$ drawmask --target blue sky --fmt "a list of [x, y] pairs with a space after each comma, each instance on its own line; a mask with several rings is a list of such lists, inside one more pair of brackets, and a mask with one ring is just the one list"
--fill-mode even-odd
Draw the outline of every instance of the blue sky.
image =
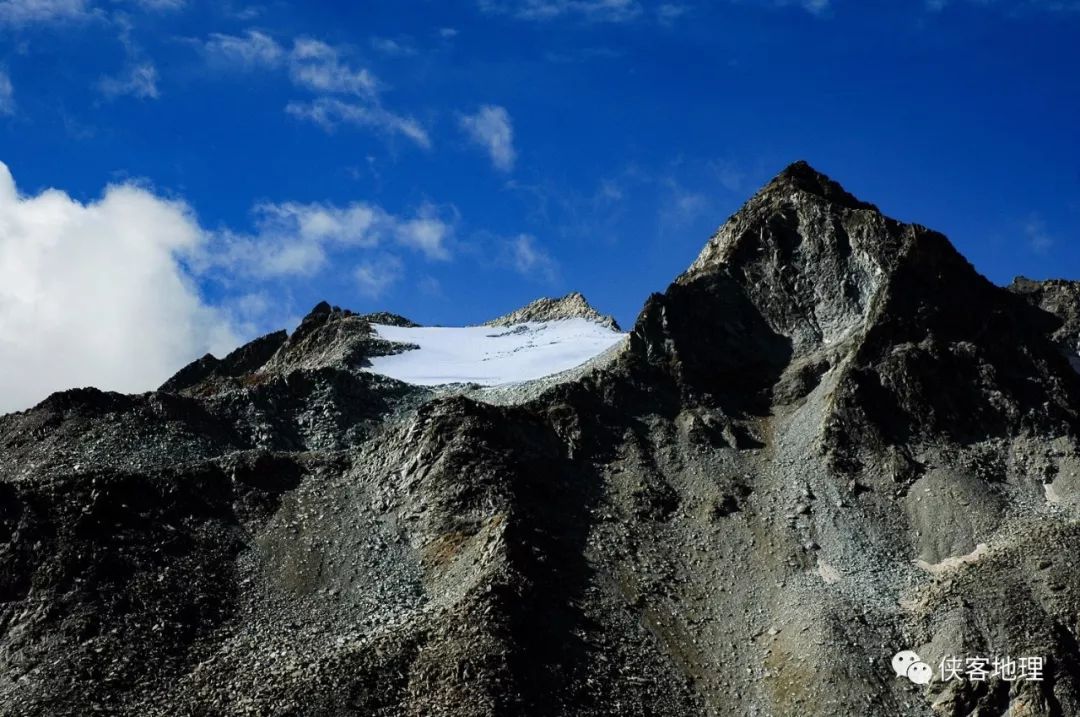
[[[629, 326], [648, 293], [661, 289], [693, 260], [710, 233], [756, 189], [789, 162], [804, 158], [889, 214], [944, 231], [981, 272], [1001, 284], [1015, 275], [1080, 278], [1080, 0], [969, 0], [890, 2], [843, 0], [491, 0], [248, 4], [173, 0], [0, 0], [0, 159], [11, 172], [6, 201], [0, 190], [0, 320], [0, 362], [23, 367], [26, 396], [84, 381], [133, 391], [208, 349], [219, 352], [252, 335], [289, 324], [322, 299], [360, 311], [390, 309], [426, 324], [478, 322], [541, 296], [578, 290]], [[98, 368], [41, 367], [47, 353], [75, 340]], [[101, 336], [75, 339], [86, 321], [117, 345], [103, 348]], [[141, 374], [122, 356], [144, 348]]]

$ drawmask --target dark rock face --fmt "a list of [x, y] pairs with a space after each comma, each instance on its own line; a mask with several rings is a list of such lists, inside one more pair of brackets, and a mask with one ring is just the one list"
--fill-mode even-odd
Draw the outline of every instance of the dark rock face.
[[255, 372], [264, 365], [289, 339], [286, 331], [278, 331], [259, 338], [237, 349], [220, 360], [209, 354], [183, 368], [160, 387], [160, 391], [175, 393], [191, 388], [211, 378], [236, 378]]
[[[890, 220], [802, 162], [785, 170], [721, 228], [687, 272], [646, 302], [624, 351], [583, 378], [555, 385], [525, 404], [498, 406], [410, 386], [364, 372], [369, 357], [404, 348], [375, 338], [369, 324], [387, 322], [320, 304], [292, 335], [270, 334], [219, 360], [209, 356], [182, 370], [157, 392], [135, 397], [86, 390], [58, 393], [30, 411], [0, 419], [0, 715], [964, 715], [1080, 715], [1079, 574], [1080, 534], [1080, 376], [1069, 364], [1080, 308], [1075, 283], [1018, 281], [1009, 291], [986, 282], [938, 233]], [[924, 688], [893, 675], [890, 658], [911, 648], [936, 669], [944, 657], [1044, 657], [1044, 681], [933, 682]]]
[[1049, 327], [1052, 331], [1051, 336], [1076, 370], [1080, 373], [1080, 282], [1057, 280], [1037, 282], [1019, 276], [1008, 289], [1023, 297], [1033, 305], [1054, 315], [1059, 321], [1058, 325]]
[[361, 318], [373, 324], [381, 324], [393, 326], [414, 328], [420, 325], [399, 315], [388, 312], [375, 312], [361, 315]]

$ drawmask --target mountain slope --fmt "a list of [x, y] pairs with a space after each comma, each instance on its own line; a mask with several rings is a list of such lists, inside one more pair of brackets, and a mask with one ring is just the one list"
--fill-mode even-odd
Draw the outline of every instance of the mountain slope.
[[[1080, 713], [1080, 648], [1077, 643], [1080, 380], [1061, 344], [1078, 310], [1067, 293], [1031, 284], [1010, 292], [987, 283], [938, 233], [890, 220], [802, 162], [780, 173], [721, 228], [686, 272], [646, 303], [627, 341], [607, 361], [506, 406], [371, 374], [371, 364], [410, 347], [381, 337], [370, 319], [321, 304], [291, 337], [273, 333], [221, 360], [204, 357], [149, 395], [126, 397], [89, 390], [59, 394], [30, 411], [0, 419], [0, 715], [104, 714], [457, 715], [1047, 715]], [[1028, 655], [1045, 657], [1045, 681], [914, 683], [894, 676], [889, 660], [899, 649], [913, 649], [935, 668], [944, 657]]]

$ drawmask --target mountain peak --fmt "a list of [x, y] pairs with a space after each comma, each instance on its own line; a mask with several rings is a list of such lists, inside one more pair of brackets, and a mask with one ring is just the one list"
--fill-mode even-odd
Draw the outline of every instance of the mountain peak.
[[326, 300], [320, 302], [309, 312], [308, 316], [327, 314], [331, 313], [333, 308]]
[[699, 274], [723, 267], [738, 267], [759, 275], [764, 268], [751, 269], [750, 265], [768, 264], [770, 269], [765, 273], [798, 271], [808, 278], [821, 275], [822, 263], [845, 263], [853, 259], [852, 249], [862, 249], [873, 266], [862, 267], [876, 275], [894, 263], [898, 252], [902, 252], [918, 228], [902, 225], [883, 216], [875, 205], [860, 200], [848, 192], [838, 183], [803, 161], [797, 161], [784, 169], [762, 188], [712, 236], [695, 261], [678, 281], [686, 281]]
[[576, 318], [582, 318], [599, 323], [615, 331], [621, 330], [613, 317], [600, 314], [580, 292], [574, 291], [560, 298], [540, 298], [519, 309], [486, 322], [486, 326], [508, 326], [528, 322], [537, 322]]
[[879, 211], [875, 205], [860, 200], [845, 190], [839, 183], [815, 169], [803, 159], [791, 164], [784, 169], [759, 192], [759, 196], [782, 191], [786, 194], [792, 189], [810, 194], [851, 209], [867, 209], [873, 211]]

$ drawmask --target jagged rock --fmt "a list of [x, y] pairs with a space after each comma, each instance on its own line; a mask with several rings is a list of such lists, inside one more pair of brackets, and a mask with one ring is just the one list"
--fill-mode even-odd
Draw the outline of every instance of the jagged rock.
[[597, 310], [592, 307], [580, 292], [572, 292], [558, 299], [548, 298], [540, 298], [519, 309], [489, 321], [483, 324], [489, 326], [512, 326], [527, 322], [539, 322], [575, 318], [582, 318], [594, 321], [614, 331], [621, 331], [613, 317], [600, 314]]
[[[0, 715], [516, 715], [1051, 715], [1080, 713], [1080, 648], [1074, 635], [1080, 602], [1080, 379], [1064, 355], [1080, 312], [1074, 284], [1018, 282], [1008, 291], [986, 282], [938, 233], [890, 220], [802, 162], [781, 173], [720, 229], [686, 273], [647, 301], [625, 345], [609, 360], [505, 406], [402, 384], [364, 371], [368, 358], [404, 347], [374, 338], [370, 324], [396, 320], [318, 305], [291, 335], [271, 334], [221, 359], [202, 358], [149, 395], [124, 396], [86, 389], [58, 394], [29, 411], [0, 418]], [[1039, 656], [1046, 659], [1044, 681], [915, 685], [892, 674], [890, 657], [911, 648], [935, 668], [945, 656]], [[599, 320], [578, 294], [508, 314], [498, 325], [573, 316]]]
[[400, 315], [388, 312], [374, 312], [360, 315], [361, 318], [372, 324], [380, 324], [401, 327], [407, 327], [412, 328], [419, 327], [420, 325]]
[[411, 344], [387, 341], [376, 336], [371, 326], [372, 317], [386, 323], [397, 321], [409, 325], [408, 320], [391, 314], [375, 314], [364, 316], [322, 302], [312, 309], [292, 334], [280, 331], [258, 338], [239, 348], [220, 360], [209, 354], [188, 365], [163, 384], [159, 390], [174, 393], [213, 395], [231, 388], [263, 384], [299, 371], [308, 373], [326, 369], [348, 373], [366, 380], [370, 378], [361, 370], [369, 366], [371, 357], [393, 354], [417, 348]]
[[1053, 329], [1051, 336], [1059, 346], [1075, 369], [1080, 373], [1080, 282], [1059, 280], [1039, 282], [1018, 276], [1010, 286], [1010, 290], [1020, 295], [1039, 308], [1052, 314], [1060, 320], [1060, 325]]
[[263, 367], [264, 371], [282, 373], [300, 368], [311, 369], [329, 366], [352, 368], [362, 366], [370, 355], [373, 342], [380, 347], [388, 343], [374, 338], [370, 323], [355, 313], [321, 302], [303, 319], [297, 328], [266, 363]]
[[252, 373], [262, 367], [281, 347], [287, 341], [288, 335], [286, 331], [278, 331], [259, 338], [235, 350], [220, 360], [212, 355], [208, 354], [185, 367], [163, 384], [159, 390], [173, 393], [188, 389], [211, 378], [237, 377]]

